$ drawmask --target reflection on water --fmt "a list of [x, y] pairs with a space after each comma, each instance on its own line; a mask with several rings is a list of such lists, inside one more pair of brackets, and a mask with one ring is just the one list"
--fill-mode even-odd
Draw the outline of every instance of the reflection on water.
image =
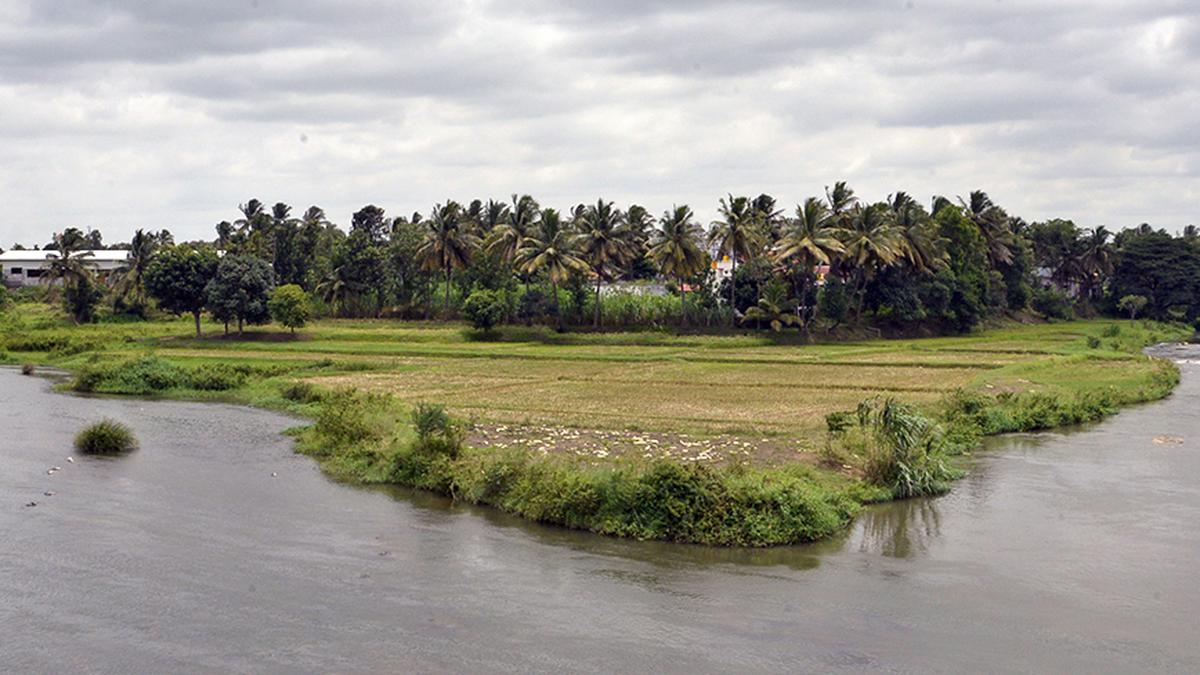
[[[207, 404], [64, 396], [49, 391], [48, 383], [0, 368], [0, 626], [0, 672], [396, 672], [707, 672], [1016, 671], [1063, 672], [1200, 671], [1200, 642], [1189, 619], [1199, 609], [1200, 473], [1200, 366], [1185, 365], [1183, 385], [1165, 402], [1134, 408], [1107, 422], [1074, 431], [993, 439], [971, 461], [969, 474], [943, 497], [871, 506], [840, 536], [810, 545], [750, 551], [622, 540], [533, 524], [490, 509], [468, 507], [428, 493], [392, 488], [355, 488], [330, 482], [279, 433], [295, 421], [262, 411]], [[63, 464], [77, 428], [104, 415], [132, 425], [142, 449], [117, 459]], [[1159, 433], [1182, 437], [1183, 445], [1159, 446], [1151, 441]], [[67, 467], [48, 477], [47, 466]]]
[[940, 535], [940, 519], [937, 499], [910, 499], [868, 509], [860, 516], [857, 529], [858, 548], [860, 552], [899, 558], [905, 558], [926, 551], [931, 541]]

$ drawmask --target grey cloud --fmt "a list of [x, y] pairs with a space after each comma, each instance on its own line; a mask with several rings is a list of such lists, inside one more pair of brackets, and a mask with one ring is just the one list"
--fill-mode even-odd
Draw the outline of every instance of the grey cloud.
[[1189, 114], [1200, 102], [1200, 9], [1186, 0], [959, 3], [948, 0], [872, 0], [857, 3], [691, 0], [397, 2], [284, 0], [198, 2], [29, 2], [0, 8], [0, 139], [0, 197], [12, 215], [0, 228], [0, 241], [37, 240], [65, 224], [100, 225], [119, 238], [137, 225], [176, 226], [184, 237], [203, 235], [250, 195], [302, 204], [318, 202], [341, 219], [367, 201], [403, 214], [449, 197], [465, 199], [530, 191], [560, 207], [599, 196], [643, 203], [657, 214], [674, 202], [690, 202], [705, 221], [725, 191], [771, 192], [788, 204], [844, 178], [870, 199], [901, 188], [922, 196], [987, 188], [1010, 210], [1031, 219], [1064, 214], [1081, 221], [1149, 220], [1170, 228], [1195, 221], [1193, 185], [1200, 170], [1200, 138]]

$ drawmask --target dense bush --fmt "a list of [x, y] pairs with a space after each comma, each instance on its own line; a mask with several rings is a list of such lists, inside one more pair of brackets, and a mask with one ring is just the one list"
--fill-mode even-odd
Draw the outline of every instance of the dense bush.
[[36, 368], [35, 364], [30, 363], [26, 363], [22, 365], [21, 370], [22, 374], [28, 376], [35, 374]]
[[489, 331], [502, 321], [506, 312], [506, 306], [502, 294], [497, 291], [480, 289], [472, 292], [467, 298], [462, 309], [464, 315], [477, 330]]
[[171, 390], [226, 391], [243, 386], [251, 374], [265, 377], [281, 373], [285, 368], [280, 366], [255, 368], [245, 365], [232, 365], [217, 363], [185, 367], [155, 356], [146, 356], [137, 359], [112, 363], [89, 363], [76, 371], [73, 387], [76, 391], [121, 394], [145, 395], [165, 392]]
[[957, 472], [950, 468], [946, 460], [947, 448], [942, 428], [911, 406], [891, 399], [872, 398], [860, 403], [856, 411], [841, 414], [833, 424], [827, 417], [829, 431], [828, 454], [839, 462], [848, 457], [861, 458], [861, 468], [868, 482], [888, 489], [896, 499], [941, 493], [948, 489], [948, 482], [957, 476]]
[[1068, 297], [1060, 291], [1050, 288], [1042, 288], [1034, 291], [1032, 297], [1031, 305], [1033, 309], [1048, 318], [1064, 320], [1074, 318], [1074, 311]]
[[78, 433], [74, 441], [75, 447], [79, 452], [93, 454], [114, 454], [131, 450], [137, 447], [137, 442], [131, 430], [124, 425], [109, 419], [104, 419], [85, 428]]

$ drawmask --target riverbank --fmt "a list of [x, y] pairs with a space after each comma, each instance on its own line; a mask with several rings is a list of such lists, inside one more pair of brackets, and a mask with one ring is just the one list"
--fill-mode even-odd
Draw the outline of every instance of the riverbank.
[[[50, 313], [33, 308], [4, 318], [2, 347], [7, 361], [54, 364], [75, 372], [75, 387], [84, 391], [229, 401], [295, 412], [315, 421], [297, 433], [297, 447], [342, 481], [408, 484], [499, 508], [531, 519], [609, 534], [721, 545], [761, 546], [819, 539], [844, 528], [862, 504], [910, 494], [878, 476], [874, 447], [889, 435], [856, 414], [863, 401], [896, 402], [929, 422], [918, 458], [930, 473], [922, 491], [938, 491], [954, 473], [954, 455], [972, 450], [983, 435], [1058, 426], [1098, 419], [1127, 404], [1162, 398], [1178, 380], [1174, 366], [1139, 354], [1146, 344], [1185, 337], [1182, 327], [1139, 322], [1098, 321], [1011, 327], [962, 337], [807, 346], [783, 345], [760, 335], [705, 337], [654, 333], [561, 335], [522, 331], [496, 342], [474, 342], [457, 326], [376, 322], [321, 322], [294, 340], [266, 330], [235, 338], [189, 339], [186, 321], [68, 327]], [[422, 438], [413, 431], [409, 416], [417, 401], [444, 403], [459, 422]]]

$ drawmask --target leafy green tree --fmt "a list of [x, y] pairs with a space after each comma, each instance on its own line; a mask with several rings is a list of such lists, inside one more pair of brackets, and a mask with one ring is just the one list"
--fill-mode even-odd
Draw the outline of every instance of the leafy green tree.
[[588, 264], [579, 257], [577, 239], [563, 223], [557, 210], [547, 208], [541, 212], [536, 232], [526, 236], [524, 245], [517, 253], [515, 260], [518, 269], [527, 274], [545, 274], [551, 284], [553, 305], [559, 331], [563, 329], [562, 313], [559, 304], [558, 287], [573, 276], [588, 271]]
[[648, 256], [663, 276], [674, 280], [678, 286], [681, 294], [681, 321], [684, 326], [688, 323], [686, 282], [702, 272], [706, 266], [707, 258], [700, 245], [704, 230], [693, 220], [694, 214], [688, 205], [682, 205], [665, 212], [659, 222], [658, 228], [653, 234], [649, 242]]
[[736, 314], [736, 283], [737, 267], [739, 258], [748, 259], [762, 248], [764, 238], [759, 228], [759, 218], [748, 198], [740, 196], [735, 198], [731, 194], [720, 200], [719, 212], [722, 218], [712, 222], [708, 237], [709, 244], [716, 247], [718, 255], [728, 256], [731, 262], [730, 287], [730, 324], [732, 327]]
[[1147, 314], [1156, 319], [1170, 319], [1172, 308], [1184, 308], [1186, 316], [1194, 316], [1200, 312], [1200, 249], [1186, 239], [1173, 237], [1167, 233], [1153, 231], [1124, 239], [1118, 253], [1110, 284], [1111, 297], [1119, 298], [1129, 295], [1143, 296], [1149, 301], [1144, 309]]
[[275, 321], [288, 328], [294, 333], [297, 328], [302, 328], [311, 317], [311, 309], [307, 295], [299, 285], [292, 284], [275, 287], [268, 302], [268, 307], [270, 314]]
[[1118, 309], [1129, 314], [1129, 318], [1132, 320], [1136, 319], [1136, 315], [1147, 305], [1149, 301], [1145, 296], [1135, 295], [1128, 295], [1121, 297], [1117, 304]]
[[600, 199], [596, 204], [585, 207], [575, 222], [579, 234], [578, 243], [580, 256], [590, 267], [595, 279], [595, 288], [593, 314], [593, 326], [599, 328], [601, 320], [601, 289], [603, 281], [613, 279], [632, 258], [634, 241], [625, 224], [624, 215], [610, 203]]
[[155, 299], [161, 309], [178, 315], [187, 313], [193, 316], [197, 338], [201, 336], [200, 316], [207, 304], [207, 285], [215, 277], [219, 260], [215, 251], [207, 246], [196, 247], [184, 245], [163, 248], [156, 252], [147, 266], [144, 280], [147, 292]]
[[236, 320], [238, 333], [242, 333], [246, 324], [254, 325], [266, 323], [270, 318], [268, 301], [275, 286], [273, 269], [270, 264], [257, 257], [241, 255], [230, 255], [222, 258], [207, 290], [207, 305], [214, 315], [225, 321]]

